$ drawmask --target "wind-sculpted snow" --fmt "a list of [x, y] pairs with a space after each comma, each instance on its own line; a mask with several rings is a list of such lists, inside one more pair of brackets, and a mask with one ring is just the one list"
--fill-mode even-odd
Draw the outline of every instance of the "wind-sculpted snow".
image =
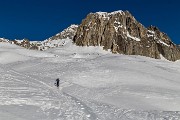
[[[28, 50], [7, 44], [0, 43], [0, 101], [0, 120], [80, 120], [180, 120], [180, 93], [180, 62], [170, 62], [166, 60], [157, 60], [144, 57], [136, 56], [114, 55], [107, 51], [103, 51], [102, 48], [96, 47], [79, 47], [75, 46], [69, 41], [64, 40], [68, 43], [63, 46], [45, 51], [31, 51], [31, 55], [24, 53], [28, 53]], [[58, 77], [60, 81], [59, 89], [53, 84]], [[2, 58], [6, 58], [6, 63], [2, 61]], [[19, 57], [18, 55], [25, 57], [23, 58]], [[10, 54], [14, 55], [12, 58]]]

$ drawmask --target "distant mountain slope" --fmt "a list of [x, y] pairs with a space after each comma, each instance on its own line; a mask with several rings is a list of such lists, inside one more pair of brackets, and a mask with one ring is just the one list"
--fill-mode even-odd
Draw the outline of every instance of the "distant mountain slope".
[[167, 35], [159, 30], [157, 27], [151, 26], [147, 28], [146, 28], [140, 23], [127, 11], [116, 11], [111, 13], [103, 12], [91, 13], [87, 15], [87, 16], [78, 27], [77, 32], [74, 38], [74, 42], [79, 46], [104, 46], [105, 51], [106, 50], [110, 49], [113, 53], [117, 53], [129, 55], [140, 55], [155, 58], [159, 60], [161, 55], [167, 59], [171, 61], [175, 61], [179, 59], [180, 59], [180, 51]]
[[45, 58], [48, 57], [52, 58], [57, 56], [54, 54], [48, 53], [37, 51], [29, 50], [19, 46], [12, 44], [11, 44], [7, 42], [0, 42], [0, 64], [5, 64], [15, 62], [21, 61], [25, 61], [33, 58], [43, 58], [41, 57]]
[[47, 48], [51, 48], [60, 46], [64, 46], [62, 45], [66, 43], [61, 41], [63, 39], [71, 39], [71, 41], [74, 37], [77, 31], [78, 25], [72, 25], [70, 26], [62, 31], [62, 32], [59, 33], [54, 36], [51, 37], [41, 42], [40, 49], [41, 50], [46, 50]]
[[9, 40], [4, 38], [0, 38], [0, 42], [9, 42]]
[[73, 25], [69, 26], [69, 27], [65, 29], [61, 32], [43, 41], [31, 41], [27, 39], [17, 40], [18, 39], [12, 40], [10, 42], [10, 40], [2, 38], [0, 38], [0, 42], [8, 42], [12, 44], [16, 44], [17, 45], [28, 49], [41, 50], [41, 51], [45, 50], [49, 48], [55, 48], [53, 47], [63, 46], [67, 41], [62, 40], [65, 39], [71, 39], [71, 41], [74, 37], [77, 31], [78, 25]]
[[41, 51], [56, 47], [63, 46], [68, 42], [64, 39], [67, 39], [73, 40], [74, 43], [79, 46], [103, 46], [104, 50], [109, 50], [113, 53], [117, 54], [134, 55], [138, 55], [145, 56], [153, 58], [158, 59], [164, 58], [171, 61], [175, 61], [180, 59], [180, 47], [172, 42], [166, 33], [160, 31], [157, 27], [153, 26], [146, 28], [133, 17], [130, 12], [126, 11], [117, 11], [109, 13], [105, 12], [100, 12], [92, 13], [88, 14], [86, 18], [82, 22], [79, 26], [77, 25], [72, 25], [65, 29], [61, 32], [43, 41], [30, 41], [27, 39], [10, 41], [6, 39], [0, 37], [0, 42], [10, 42], [11, 44], [15, 44], [28, 49], [41, 50]]
[[72, 25], [65, 29], [61, 32], [57, 34], [56, 35], [51, 37], [48, 39], [46, 40], [54, 40], [61, 39], [65, 39], [70, 38], [68, 39], [73, 39], [76, 33], [78, 26], [79, 25], [76, 25], [72, 24]]

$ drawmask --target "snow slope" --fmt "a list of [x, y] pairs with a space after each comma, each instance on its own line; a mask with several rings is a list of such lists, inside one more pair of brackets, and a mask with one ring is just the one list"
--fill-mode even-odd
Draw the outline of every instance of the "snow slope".
[[19, 61], [25, 61], [31, 58], [32, 59], [33, 57], [37, 58], [41, 57], [45, 58], [43, 57], [55, 57], [55, 55], [50, 53], [41, 52], [39, 51], [29, 50], [22, 47], [17, 46], [17, 45], [6, 43], [0, 43], [0, 62], [1, 64], [5, 64]]
[[[46, 51], [31, 51], [16, 46], [3, 43], [0, 43], [0, 120], [80, 120], [180, 120], [180, 93], [180, 61], [174, 62], [170, 62], [166, 60], [157, 60], [140, 56], [129, 56], [116, 54], [112, 54], [107, 51], [103, 51], [101, 47], [78, 47], [72, 44], [70, 40], [66, 39], [58, 42], [64, 44], [56, 48], [49, 49]], [[60, 87], [56, 88], [54, 84], [56, 78], [60, 78]]]

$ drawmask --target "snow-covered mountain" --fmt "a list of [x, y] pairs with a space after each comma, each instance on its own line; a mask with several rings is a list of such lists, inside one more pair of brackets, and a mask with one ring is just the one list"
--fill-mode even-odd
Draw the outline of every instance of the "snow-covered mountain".
[[73, 40], [74, 43], [79, 46], [103, 46], [103, 50], [109, 50], [113, 53], [118, 54], [135, 55], [139, 55], [153, 58], [160, 59], [164, 58], [171, 61], [175, 61], [180, 59], [180, 51], [179, 46], [173, 43], [166, 33], [162, 32], [155, 26], [151, 26], [147, 28], [137, 21], [131, 13], [127, 11], [121, 11], [110, 12], [112, 13], [103, 12], [89, 13], [79, 26], [77, 25], [71, 25], [66, 29], [59, 33], [43, 41], [30, 41], [26, 39], [10, 41], [1, 37], [0, 41], [6, 42], [10, 42], [11, 44], [15, 44], [28, 49], [40, 50], [43, 51], [49, 48], [60, 47], [58, 46], [63, 46], [68, 43], [65, 39]]
[[49, 49], [47, 48], [52, 48], [60, 46], [64, 46], [62, 45], [66, 44], [64, 40], [65, 39], [71, 39], [71, 41], [74, 37], [77, 31], [78, 25], [76, 25], [72, 24], [72, 25], [65, 29], [61, 32], [43, 41], [31, 41], [27, 39], [18, 40], [18, 39], [13, 40], [9, 40], [4, 38], [0, 38], [0, 42], [8, 42], [12, 44], [16, 44], [17, 45], [28, 49], [39, 50], [43, 51]]
[[72, 24], [72, 25], [65, 29], [61, 32], [57, 34], [56, 35], [51, 37], [48, 39], [47, 40], [51, 41], [52, 40], [65, 39], [73, 39], [77, 31], [78, 25], [76, 25]]
[[[180, 59], [180, 52], [179, 47], [172, 42], [168, 35], [160, 31], [157, 27], [153, 26], [146, 28], [140, 23], [127, 11], [117, 11], [109, 13], [105, 12], [100, 12], [92, 13], [88, 14], [86, 18], [82, 22], [79, 26], [77, 25], [71, 25], [66, 29], [59, 33], [43, 41], [30, 41], [26, 39], [10, 41], [11, 43], [30, 49], [39, 50], [43, 51], [48, 49], [65, 45], [67, 42], [63, 39], [71, 39], [76, 45], [81, 46], [103, 46], [104, 50], [109, 50], [113, 53], [119, 54], [136, 55], [151, 57], [156, 59], [160, 59], [164, 58], [171, 61], [175, 61]], [[9, 41], [5, 40], [1, 39], [4, 41]]]
[[40, 48], [38, 49], [43, 50], [45, 50], [49, 48], [53, 48], [55, 47], [62, 46], [67, 43], [63, 40], [66, 39], [71, 39], [71, 41], [74, 37], [77, 31], [78, 25], [74, 25], [74, 24], [65, 29], [61, 32], [57, 34], [56, 35], [49, 38], [41, 42], [41, 45], [39, 46]]

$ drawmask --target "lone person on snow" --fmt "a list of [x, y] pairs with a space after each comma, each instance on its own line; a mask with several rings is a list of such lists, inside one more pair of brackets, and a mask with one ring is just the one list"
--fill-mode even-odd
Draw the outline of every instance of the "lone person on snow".
[[56, 85], [58, 88], [59, 86], [59, 81], [60, 81], [58, 77], [56, 80], [55, 86]]

